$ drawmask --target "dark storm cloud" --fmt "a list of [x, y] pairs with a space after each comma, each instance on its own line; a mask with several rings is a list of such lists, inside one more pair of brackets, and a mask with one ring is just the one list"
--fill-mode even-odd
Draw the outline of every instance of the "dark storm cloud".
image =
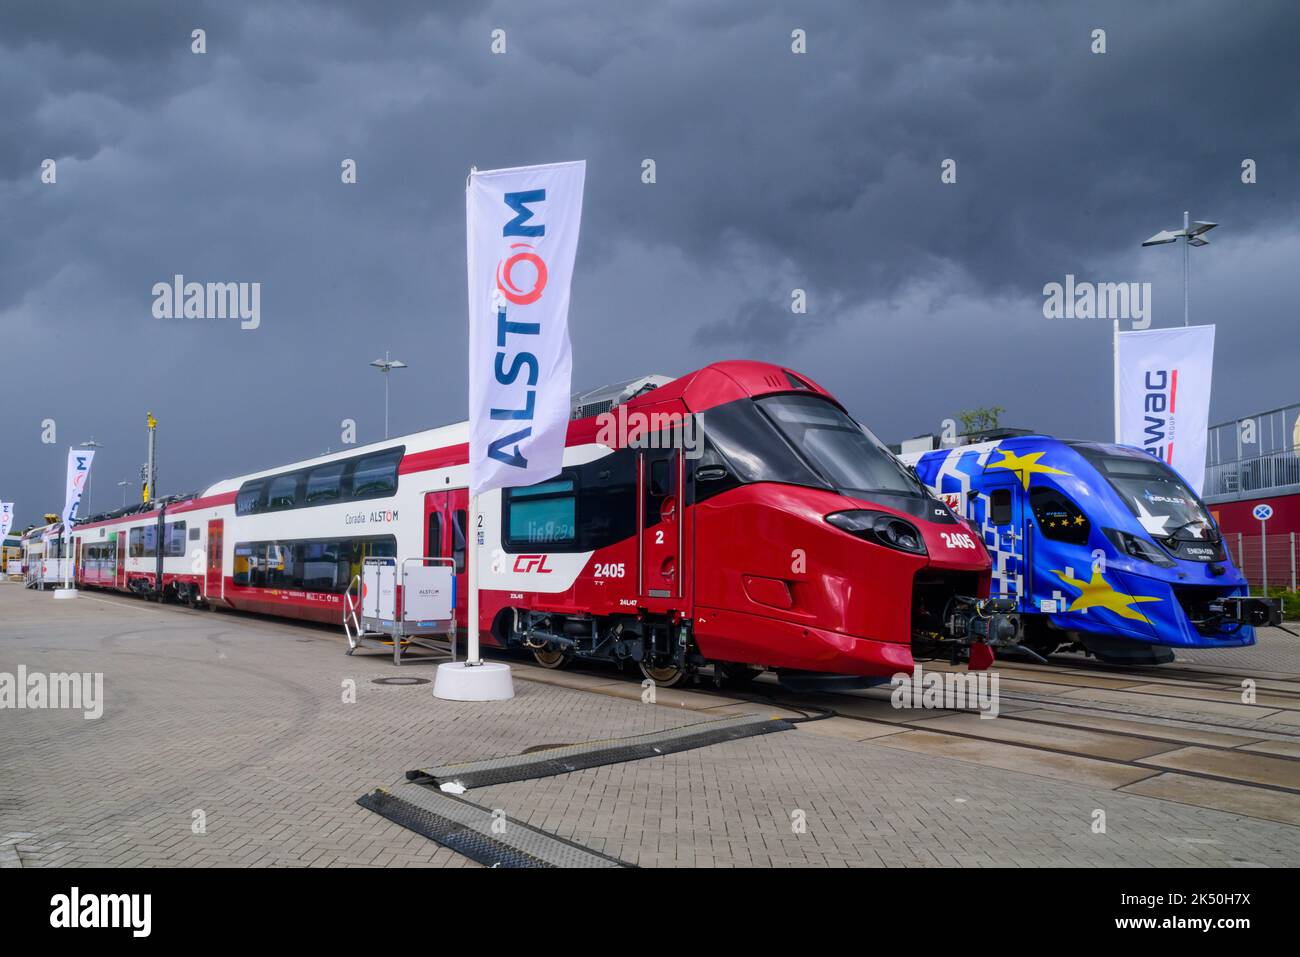
[[[94, 501], [106, 506], [143, 459], [145, 409], [159, 415], [162, 491], [198, 487], [222, 476], [339, 447], [341, 420], [356, 418], [364, 442], [382, 431], [381, 383], [365, 364], [389, 347], [412, 368], [393, 377], [395, 433], [458, 419], [465, 413], [464, 177], [466, 170], [586, 157], [589, 173], [572, 313], [576, 388], [653, 371], [680, 373], [715, 359], [749, 355], [786, 361], [821, 381], [886, 438], [927, 430], [971, 405], [1000, 404], [1019, 425], [1104, 436], [1109, 420], [1109, 324], [1043, 320], [1041, 286], [1072, 272], [1084, 279], [1153, 281], [1157, 326], [1176, 323], [1182, 300], [1176, 253], [1136, 245], [1187, 209], [1225, 225], [1195, 254], [1194, 310], [1220, 323], [1214, 412], [1226, 416], [1295, 400], [1294, 278], [1299, 132], [1294, 6], [1278, 3], [673, 3], [659, 4], [344, 2], [324, 3], [21, 3], [0, 8], [0, 312], [10, 387], [0, 407], [0, 495], [18, 500], [21, 521], [58, 507], [65, 447], [93, 435], [102, 443]], [[189, 280], [262, 282], [262, 327], [152, 319], [150, 287], [180, 272]], [[1243, 157], [1260, 163], [1259, 185], [1239, 183]], [[58, 160], [58, 185], [39, 183], [40, 162]], [[339, 183], [342, 159], [358, 161], [358, 185]], [[958, 161], [957, 185], [939, 183], [940, 161]], [[806, 289], [809, 313], [791, 315], [791, 289]], [[40, 422], [58, 422], [58, 444], [40, 445]], [[789, 52], [794, 27], [808, 31], [808, 54]], [[1094, 27], [1107, 29], [1107, 54], [1088, 51]], [[190, 53], [192, 29], [207, 30], [208, 54]], [[507, 30], [508, 53], [489, 52], [492, 29]], [[640, 183], [642, 159], [656, 160], [658, 183]]]

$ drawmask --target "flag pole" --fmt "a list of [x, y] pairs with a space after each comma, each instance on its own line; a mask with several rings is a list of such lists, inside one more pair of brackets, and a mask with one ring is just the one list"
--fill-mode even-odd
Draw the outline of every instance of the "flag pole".
[[1121, 444], [1121, 429], [1120, 410], [1121, 406], [1119, 342], [1120, 326], [1118, 318], [1113, 321], [1113, 406], [1114, 440], [1115, 444]]
[[469, 520], [466, 573], [467, 579], [467, 646], [466, 665], [477, 666], [482, 664], [480, 652], [479, 623], [478, 538], [478, 495], [470, 497], [469, 508]]

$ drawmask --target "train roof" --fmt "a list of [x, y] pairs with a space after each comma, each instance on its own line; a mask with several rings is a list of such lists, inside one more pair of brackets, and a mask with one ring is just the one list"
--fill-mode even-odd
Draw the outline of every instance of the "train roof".
[[[783, 366], [755, 360], [727, 360], [714, 363], [678, 377], [645, 376], [627, 383], [647, 383], [622, 404], [632, 409], [679, 401], [690, 411], [699, 412], [736, 399], [778, 393], [805, 392], [819, 395], [839, 405], [838, 400], [810, 378]], [[404, 456], [464, 445], [468, 457], [469, 426], [465, 420], [457, 423], [418, 431], [318, 456], [278, 464], [267, 468], [222, 479], [197, 492], [166, 497], [91, 516], [77, 523], [77, 527], [105, 524], [133, 517], [146, 517], [164, 503], [169, 505], [231, 495], [247, 481], [403, 447]], [[575, 397], [581, 399], [604, 390], [596, 390]]]
[[941, 454], [945, 455], [954, 451], [983, 453], [999, 447], [1006, 448], [1015, 448], [1031, 445], [1055, 444], [1075, 448], [1089, 448], [1113, 454], [1132, 456], [1146, 456], [1144, 452], [1131, 446], [1093, 440], [1059, 438], [1043, 434], [1023, 434], [966, 445], [954, 446], [919, 452], [905, 453], [897, 457], [908, 464], [915, 464], [926, 456]]

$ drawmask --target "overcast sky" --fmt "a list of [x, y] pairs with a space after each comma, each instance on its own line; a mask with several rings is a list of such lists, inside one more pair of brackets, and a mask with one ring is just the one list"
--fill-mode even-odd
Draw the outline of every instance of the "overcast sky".
[[[367, 363], [389, 349], [411, 367], [393, 374], [393, 434], [463, 419], [466, 407], [465, 174], [469, 170], [586, 158], [586, 197], [570, 315], [576, 390], [651, 372], [679, 374], [723, 358], [781, 361], [819, 380], [886, 441], [928, 431], [971, 406], [1004, 405], [1003, 422], [1070, 437], [1110, 437], [1110, 322], [1043, 318], [1043, 284], [1065, 280], [1152, 282], [1155, 327], [1182, 323], [1181, 252], [1175, 245], [1140, 250], [1140, 240], [1191, 215], [1220, 223], [1208, 247], [1192, 251], [1192, 321], [1218, 323], [1213, 422], [1300, 400], [1296, 305], [1300, 282], [1300, 7], [1287, 0], [1078, 3], [1004, 2], [463, 2], [8, 2], [0, 6], [0, 291], [0, 498], [17, 501], [17, 527], [61, 507], [67, 446], [93, 437], [103, 445], [94, 469], [93, 507], [121, 503], [120, 479], [139, 480], [147, 410], [158, 416], [160, 492], [189, 491], [228, 476], [340, 448], [340, 421], [355, 418], [361, 443], [382, 438], [383, 384]], [[151, 288], [179, 273], [194, 281], [261, 282], [261, 325], [153, 318]], [[808, 314], [790, 313], [793, 288], [807, 290]], [[358, 183], [342, 184], [339, 164], [355, 159]], [[191, 53], [193, 29], [206, 30], [207, 54]], [[793, 29], [807, 31], [807, 53], [791, 53]], [[957, 161], [957, 183], [941, 183], [941, 162]], [[1245, 158], [1258, 163], [1258, 183], [1240, 181]], [[641, 183], [643, 159], [656, 160], [657, 183]], [[44, 419], [57, 422], [57, 443], [41, 444]], [[41, 182], [43, 160], [56, 160], [57, 183]], [[491, 52], [492, 30], [505, 30], [506, 53]], [[1096, 28], [1105, 29], [1106, 53], [1091, 52]]]

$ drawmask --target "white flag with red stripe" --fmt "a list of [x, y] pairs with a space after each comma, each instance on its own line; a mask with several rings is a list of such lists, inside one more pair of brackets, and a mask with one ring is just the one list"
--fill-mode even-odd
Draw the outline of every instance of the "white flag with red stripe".
[[1215, 329], [1213, 325], [1127, 332], [1119, 335], [1120, 417], [1120, 443], [1138, 448], [1166, 462], [1179, 472], [1198, 495], [1202, 492], [1205, 468]]
[[572, 358], [567, 324], [570, 290], [581, 217], [586, 162], [577, 162], [470, 173], [467, 189], [469, 329], [469, 403], [471, 496], [498, 488], [530, 485], [557, 475], [561, 468], [570, 408]]

